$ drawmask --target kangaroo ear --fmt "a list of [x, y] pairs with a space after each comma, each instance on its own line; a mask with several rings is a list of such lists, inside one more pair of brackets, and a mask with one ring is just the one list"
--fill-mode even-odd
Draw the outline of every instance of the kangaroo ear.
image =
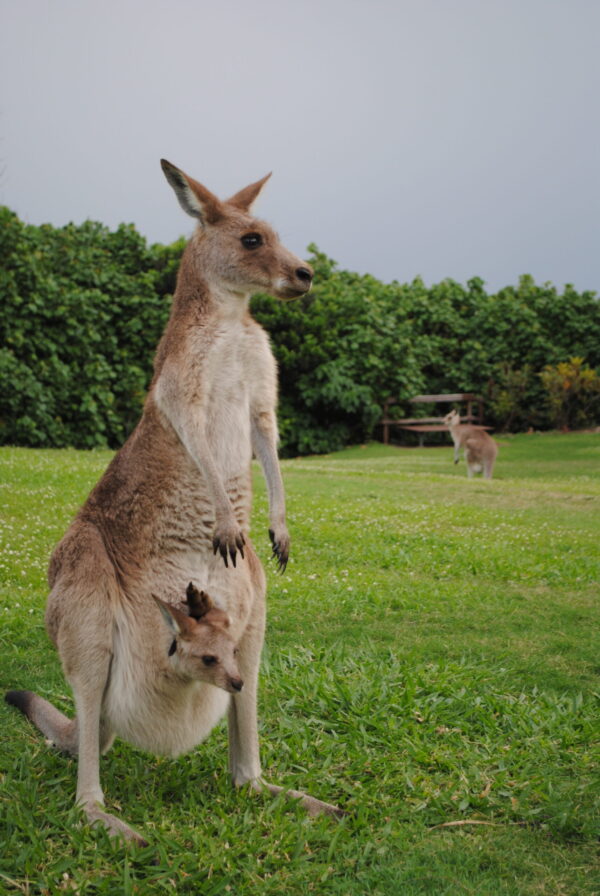
[[175, 636], [184, 635], [187, 631], [190, 625], [188, 617], [175, 607], [166, 603], [154, 595], [152, 596], [161, 612], [163, 619]]
[[208, 594], [202, 590], [199, 591], [190, 581], [186, 591], [186, 599], [189, 609], [189, 616], [196, 619], [199, 619], [206, 615], [210, 610], [214, 608], [214, 603]]
[[169, 183], [172, 187], [184, 211], [189, 215], [196, 218], [202, 226], [216, 223], [223, 215], [223, 206], [219, 199], [201, 184], [190, 177], [167, 160], [161, 158], [161, 167]]
[[228, 200], [228, 204], [232, 205], [243, 211], [249, 212], [260, 194], [267, 180], [271, 177], [271, 172], [260, 180], [249, 185], [241, 190]]
[[217, 607], [215, 607], [211, 612], [208, 620], [211, 624], [221, 626], [226, 629], [230, 627], [231, 621], [229, 614], [225, 611]]

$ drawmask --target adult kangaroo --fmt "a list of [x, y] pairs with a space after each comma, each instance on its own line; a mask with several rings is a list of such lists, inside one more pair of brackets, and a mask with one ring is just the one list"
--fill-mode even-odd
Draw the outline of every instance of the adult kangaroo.
[[[161, 168], [184, 210], [198, 223], [181, 259], [171, 314], [156, 353], [153, 376], [141, 419], [90, 495], [50, 559], [46, 625], [74, 694], [76, 717], [70, 721], [45, 700], [27, 691], [9, 691], [7, 701], [19, 707], [58, 747], [78, 754], [77, 800], [91, 822], [103, 823], [111, 833], [145, 843], [142, 837], [120, 819], [104, 810], [98, 759], [117, 735], [142, 748], [174, 756], [199, 744], [228, 710], [229, 768], [236, 787], [249, 783], [257, 790], [283, 791], [262, 781], [257, 734], [257, 680], [265, 623], [265, 575], [249, 537], [252, 454], [256, 454], [266, 477], [270, 509], [270, 536], [278, 566], [285, 569], [289, 551], [284, 494], [277, 454], [277, 371], [266, 333], [249, 315], [249, 296], [260, 289], [285, 300], [303, 295], [312, 284], [312, 269], [283, 246], [270, 226], [252, 216], [251, 209], [269, 175], [223, 201], [164, 159]], [[204, 647], [207, 621], [182, 622], [183, 607], [169, 613], [196, 585], [210, 595], [211, 619], [217, 618], [218, 650]], [[202, 671], [203, 657], [214, 667], [223, 647], [233, 664], [231, 645], [235, 645], [235, 668], [225, 677]], [[309, 812], [338, 812], [337, 808], [298, 791], [285, 791], [302, 802]], [[197, 648], [189, 648], [188, 625], [197, 626]], [[195, 672], [183, 655], [191, 651], [200, 657]]]
[[468, 424], [461, 424], [459, 415], [455, 409], [444, 417], [444, 423], [448, 428], [454, 444], [454, 464], [459, 462], [460, 449], [462, 448], [466, 462], [468, 478], [472, 478], [475, 473], [483, 473], [484, 478], [491, 479], [496, 458], [498, 451], [498, 447], [496, 443], [483, 428]]

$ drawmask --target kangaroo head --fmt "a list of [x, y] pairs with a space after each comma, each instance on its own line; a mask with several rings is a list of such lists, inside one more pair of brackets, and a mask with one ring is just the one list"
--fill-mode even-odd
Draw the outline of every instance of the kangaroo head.
[[231, 693], [242, 691], [243, 683], [237, 661], [238, 646], [228, 631], [230, 621], [227, 613], [215, 606], [209, 596], [202, 592], [196, 592], [197, 598], [190, 602], [191, 582], [188, 591], [188, 604], [193, 615], [189, 615], [155, 597], [153, 597], [173, 638], [168, 653], [171, 663], [178, 673], [188, 678], [210, 683]]
[[211, 287], [245, 295], [262, 290], [282, 299], [296, 298], [309, 290], [312, 283], [313, 271], [307, 264], [283, 246], [274, 230], [266, 223], [252, 216], [251, 209], [270, 175], [244, 188], [228, 200], [221, 201], [205, 187], [168, 162], [162, 159], [161, 166], [184, 211], [196, 219], [198, 226], [194, 236], [188, 245], [189, 255], [195, 270]]
[[460, 423], [460, 417], [456, 410], [454, 409], [444, 417], [443, 421], [446, 426], [451, 427]]

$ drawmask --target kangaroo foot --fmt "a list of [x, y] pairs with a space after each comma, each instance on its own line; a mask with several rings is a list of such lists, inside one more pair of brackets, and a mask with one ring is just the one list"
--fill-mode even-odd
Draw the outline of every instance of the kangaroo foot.
[[250, 783], [255, 791], [260, 792], [267, 790], [274, 796], [282, 794], [291, 799], [299, 801], [300, 805], [307, 811], [308, 815], [312, 817], [322, 814], [338, 817], [343, 817], [346, 813], [338, 806], [322, 801], [303, 792], [293, 789], [286, 788], [276, 785], [267, 783], [262, 779], [256, 779]]
[[103, 825], [108, 831], [110, 836], [115, 838], [119, 837], [127, 841], [131, 841], [140, 846], [147, 846], [148, 842], [137, 832], [120, 819], [112, 814], [105, 812], [99, 804], [95, 803], [90, 804], [88, 803], [82, 807], [90, 825]]

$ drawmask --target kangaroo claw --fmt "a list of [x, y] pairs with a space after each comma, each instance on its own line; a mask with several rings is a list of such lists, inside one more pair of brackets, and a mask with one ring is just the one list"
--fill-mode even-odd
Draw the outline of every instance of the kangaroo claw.
[[237, 561], [237, 552], [239, 551], [241, 558], [244, 559], [244, 553], [243, 548], [245, 544], [245, 540], [242, 532], [233, 533], [230, 530], [221, 535], [217, 531], [212, 540], [213, 552], [216, 556], [217, 552], [221, 555], [226, 567], [229, 567], [229, 559], [231, 559], [231, 564], [235, 569]]
[[272, 545], [272, 556], [277, 562], [277, 569], [281, 574], [285, 571], [289, 557], [289, 538], [287, 545], [283, 545], [275, 539], [275, 535], [274, 530], [269, 529], [269, 535]]

